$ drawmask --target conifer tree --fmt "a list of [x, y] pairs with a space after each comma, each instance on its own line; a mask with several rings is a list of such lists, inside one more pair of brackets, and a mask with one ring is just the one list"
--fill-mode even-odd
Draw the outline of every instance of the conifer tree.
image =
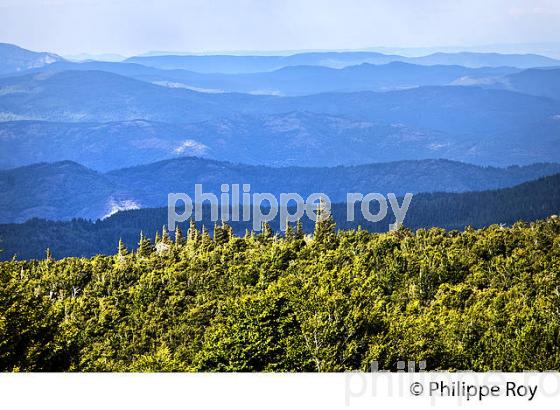
[[120, 240], [119, 238], [118, 249], [118, 256], [124, 256], [128, 254], [128, 251], [124, 243], [121, 238]]
[[199, 232], [197, 229], [195, 221], [191, 217], [189, 228], [187, 234], [187, 241], [190, 246], [195, 246], [197, 243], [199, 239]]
[[232, 232], [231, 227], [224, 222], [222, 222], [221, 226], [216, 223], [215, 222], [214, 229], [214, 239], [215, 243], [219, 245], [222, 244], [229, 242], [230, 239], [232, 235]]
[[144, 236], [143, 232], [141, 231], [140, 235], [140, 239], [138, 245], [138, 256], [143, 257], [149, 256], [153, 251], [154, 249], [152, 244], [150, 240]]
[[316, 216], [316, 220], [314, 232], [314, 239], [319, 242], [324, 243], [328, 242], [334, 239], [335, 233], [336, 224], [330, 212], [326, 208], [325, 201], [321, 198], [321, 200], [317, 207]]
[[227, 234], [228, 241], [230, 241], [234, 236], [233, 228], [228, 224], [224, 222], [222, 225], [222, 229], [224, 229]]
[[51, 262], [53, 260], [52, 253], [49, 247], [48, 249], [47, 247], [46, 252], [46, 260], [47, 262]]
[[172, 242], [170, 238], [169, 233], [166, 228], [165, 224], [162, 228], [162, 233], [160, 236], [159, 232], [156, 232], [155, 245], [155, 250], [159, 255], [163, 254], [167, 252], [171, 249]]
[[269, 223], [267, 222], [263, 222], [261, 226], [261, 237], [265, 239], [268, 239], [273, 237], [274, 235], [274, 233]]
[[183, 237], [182, 231], [179, 225], [177, 225], [175, 231], [175, 245], [178, 247], [182, 245], [184, 240]]
[[214, 240], [217, 244], [221, 244], [225, 242], [224, 238], [222, 234], [222, 229], [220, 225], [216, 222], [214, 223], [213, 236]]
[[164, 225], [163, 224], [162, 230], [161, 241], [166, 244], [171, 244], [171, 240], [166, 226]]
[[295, 238], [299, 240], [300, 240], [304, 238], [304, 233], [302, 224], [301, 220], [298, 220], [296, 225]]
[[287, 222], [286, 223], [285, 239], [292, 240], [296, 238], [294, 230], [292, 226]]
[[207, 228], [203, 225], [202, 227], [201, 238], [200, 243], [201, 241], [201, 246], [205, 249], [207, 249], [212, 243], [212, 238], [211, 238]]

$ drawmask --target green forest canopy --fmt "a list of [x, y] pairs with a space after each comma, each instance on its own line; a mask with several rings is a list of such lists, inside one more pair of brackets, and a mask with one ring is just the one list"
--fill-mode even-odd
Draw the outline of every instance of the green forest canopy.
[[135, 253], [127, 250], [122, 242], [115, 255], [55, 260], [49, 255], [41, 261], [9, 261], [0, 263], [0, 369], [7, 371], [324, 371], [366, 370], [376, 360], [380, 368], [394, 370], [397, 360], [426, 360], [428, 369], [489, 371], [560, 370], [560, 219], [553, 217], [533, 223], [517, 223], [510, 227], [495, 225], [480, 230], [448, 231], [438, 228], [376, 233], [359, 230], [336, 231], [330, 218], [316, 225], [314, 235], [306, 235], [294, 226], [282, 238], [266, 227], [262, 233], [235, 237], [227, 225], [215, 227], [214, 235], [193, 229], [172, 239], [164, 229], [155, 244], [143, 236]]

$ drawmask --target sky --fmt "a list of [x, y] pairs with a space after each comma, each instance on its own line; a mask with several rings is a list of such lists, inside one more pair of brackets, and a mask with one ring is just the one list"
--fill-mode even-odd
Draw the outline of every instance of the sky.
[[12, 43], [35, 51], [49, 51], [64, 55], [84, 53], [95, 54], [113, 53], [128, 56], [154, 51], [199, 52], [299, 50], [322, 49], [365, 49], [373, 47], [462, 47], [498, 44], [535, 43], [560, 43], [560, 0], [197, 0], [0, 0], [0, 42]]

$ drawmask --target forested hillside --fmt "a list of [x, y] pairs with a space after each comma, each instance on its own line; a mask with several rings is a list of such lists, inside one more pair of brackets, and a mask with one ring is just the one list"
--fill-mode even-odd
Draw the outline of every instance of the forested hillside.
[[[118, 242], [121, 238], [129, 249], [136, 249], [141, 230], [148, 237], [154, 239], [155, 235], [167, 221], [167, 208], [153, 208], [118, 212], [111, 217], [93, 222], [81, 219], [74, 219], [70, 221], [52, 221], [40, 219], [33, 219], [21, 224], [0, 224], [0, 249], [5, 249], [0, 258], [8, 260], [15, 256], [19, 259], [42, 259], [46, 248], [50, 248], [55, 258], [70, 256], [92, 256], [100, 253], [111, 254], [116, 250]], [[495, 224], [512, 224], [519, 220], [532, 221], [560, 213], [560, 173], [510, 188], [490, 191], [457, 193], [423, 193], [414, 195], [404, 222], [405, 226], [412, 229], [436, 227], [462, 230], [468, 226], [479, 228]], [[382, 222], [372, 223], [363, 218], [359, 205], [355, 204], [355, 221], [347, 221], [347, 207], [345, 203], [335, 203], [332, 207], [332, 215], [341, 229], [355, 229], [359, 227], [371, 232], [386, 232], [389, 224], [394, 222], [394, 217], [391, 213]], [[252, 230], [252, 221], [230, 223], [235, 234], [243, 236], [247, 229]], [[210, 219], [209, 209], [205, 208], [203, 221], [198, 223], [198, 229], [205, 225], [212, 232], [213, 223]], [[301, 220], [303, 230], [307, 233], [313, 232], [314, 222], [304, 216]], [[279, 216], [269, 222], [273, 231], [280, 232]], [[188, 226], [187, 222], [180, 224], [185, 230]]]
[[38, 164], [7, 170], [0, 170], [0, 223], [24, 222], [34, 217], [55, 220], [69, 220], [73, 218], [97, 219], [106, 217], [118, 210], [167, 206], [168, 193], [184, 192], [194, 198], [195, 184], [202, 184], [202, 191], [220, 194], [221, 184], [251, 184], [251, 193], [268, 192], [278, 197], [282, 193], [296, 192], [305, 198], [313, 192], [325, 193], [334, 202], [345, 202], [349, 192], [377, 192], [385, 194], [391, 192], [400, 196], [406, 193], [479, 191], [509, 187], [528, 181], [560, 172], [560, 164], [544, 163], [503, 168], [485, 167], [445, 160], [401, 161], [354, 166], [322, 167], [285, 167], [255, 166], [203, 159], [194, 157], [184, 157], [104, 173], [100, 173], [71, 161], [65, 161], [49, 164]]
[[218, 227], [213, 240], [208, 233], [193, 229], [174, 243], [165, 232], [154, 246], [145, 237], [134, 254], [121, 245], [117, 255], [87, 259], [69, 258], [57, 261], [49, 257], [41, 261], [0, 263], [0, 370], [11, 371], [322, 371], [367, 370], [372, 361], [378, 361], [381, 368], [394, 370], [396, 360], [426, 360], [428, 369], [489, 371], [556, 370], [560, 367], [560, 354], [556, 347], [560, 342], [560, 222], [557, 217], [530, 224], [517, 223], [511, 229], [495, 225], [482, 230], [448, 231], [436, 229], [376, 234], [361, 230], [335, 232], [331, 218], [318, 223], [312, 236], [304, 237], [300, 229], [294, 229], [282, 240], [267, 229], [261, 234], [235, 238], [227, 226]]
[[501, 133], [490, 139], [486, 133], [475, 133], [464, 135], [410, 126], [398, 122], [384, 123], [380, 115], [380, 121], [362, 121], [343, 116], [303, 112], [290, 112], [270, 115], [233, 115], [221, 119], [188, 124], [177, 124], [140, 120], [100, 123], [68, 123], [37, 121], [12, 121], [0, 123], [0, 168], [9, 168], [43, 162], [70, 160], [101, 172], [185, 156], [198, 156], [210, 159], [253, 165], [317, 167], [367, 164], [377, 162], [442, 158], [480, 165], [502, 166], [532, 164], [536, 162], [557, 162], [560, 157], [560, 150], [557, 138], [560, 133], [560, 121], [553, 116], [530, 125], [531, 139], [524, 138], [529, 128], [520, 126]]

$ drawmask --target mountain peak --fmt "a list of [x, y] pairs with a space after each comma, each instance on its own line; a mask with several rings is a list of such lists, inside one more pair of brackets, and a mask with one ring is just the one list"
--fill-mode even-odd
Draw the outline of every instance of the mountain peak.
[[44, 66], [59, 61], [63, 61], [63, 58], [53, 53], [31, 51], [12, 44], [4, 43], [0, 43], [0, 74], [4, 74], [17, 73], [26, 70], [43, 67]]

